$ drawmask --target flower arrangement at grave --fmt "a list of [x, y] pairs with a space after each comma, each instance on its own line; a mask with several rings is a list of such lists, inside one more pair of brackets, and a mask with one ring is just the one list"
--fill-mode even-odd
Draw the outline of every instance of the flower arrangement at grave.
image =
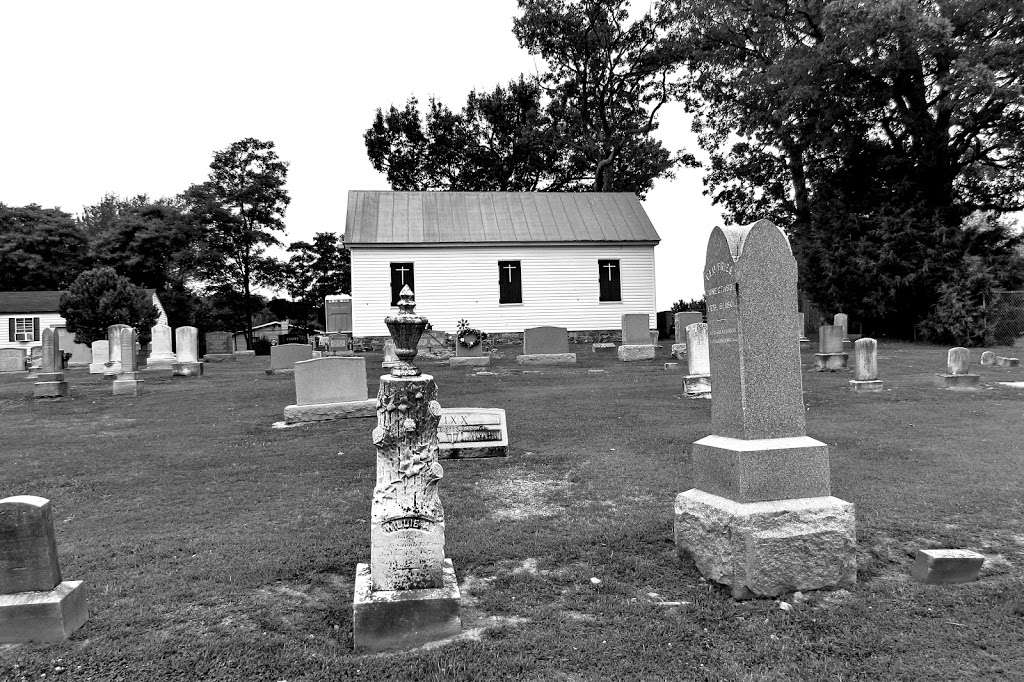
[[458, 329], [457, 340], [460, 345], [465, 348], [474, 348], [487, 338], [487, 334], [475, 328], [471, 327], [469, 322], [464, 318], [457, 321]]

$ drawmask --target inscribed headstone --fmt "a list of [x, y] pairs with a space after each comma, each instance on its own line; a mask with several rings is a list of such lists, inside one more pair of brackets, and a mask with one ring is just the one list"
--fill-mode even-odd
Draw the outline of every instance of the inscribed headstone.
[[206, 346], [206, 352], [209, 354], [231, 354], [235, 350], [231, 333], [224, 331], [215, 331], [211, 332], [207, 332], [205, 336]]
[[271, 347], [270, 356], [270, 371], [291, 370], [296, 362], [312, 359], [312, 347], [308, 344], [289, 343], [287, 344], [281, 344]]
[[562, 327], [542, 326], [524, 330], [523, 345], [523, 355], [544, 354], [563, 354], [569, 352], [567, 329]]
[[0, 594], [10, 594], [22, 592], [50, 591], [62, 581], [57, 555], [51, 506], [49, 500], [34, 496], [16, 496], [0, 500]]
[[621, 332], [623, 345], [651, 345], [652, 343], [649, 325], [649, 315], [645, 314], [623, 314], [621, 317]]
[[698, 311], [684, 311], [676, 313], [674, 317], [675, 343], [680, 344], [687, 344], [686, 329], [689, 325], [703, 322], [703, 314]]
[[688, 325], [685, 330], [687, 347], [687, 359], [688, 375], [709, 375], [711, 370], [708, 337], [708, 325], [701, 322]]
[[297, 405], [310, 405], [368, 400], [368, 395], [365, 358], [348, 356], [327, 356], [294, 363], [294, 373]]
[[870, 338], [861, 338], [854, 343], [855, 357], [854, 380], [859, 381], [872, 381], [877, 380], [878, 376], [877, 359], [877, 340]]
[[193, 362], [198, 362], [198, 329], [193, 326], [185, 326], [176, 328], [175, 333], [177, 360], [180, 363]]
[[970, 360], [970, 353], [969, 349], [962, 347], [955, 347], [948, 350], [947, 357], [947, 373], [951, 375], [956, 375], [967, 374], [969, 370]]
[[843, 353], [843, 345], [842, 341], [844, 332], [843, 328], [832, 325], [824, 325], [819, 328], [819, 352], [824, 354]]

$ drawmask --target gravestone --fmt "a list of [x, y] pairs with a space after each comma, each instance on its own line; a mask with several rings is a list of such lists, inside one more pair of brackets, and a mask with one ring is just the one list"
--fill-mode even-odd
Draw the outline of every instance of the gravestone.
[[225, 331], [213, 331], [205, 333], [206, 353], [203, 358], [207, 362], [217, 362], [230, 361], [235, 359], [233, 335]]
[[42, 345], [41, 365], [40, 370], [37, 374], [37, 381], [34, 385], [34, 398], [60, 398], [68, 395], [68, 383], [64, 380], [63, 367], [63, 357], [59, 345], [59, 340], [57, 331], [51, 328], [44, 328], [41, 335]]
[[920, 549], [916, 551], [915, 561], [911, 569], [911, 576], [915, 581], [930, 584], [954, 584], [970, 582], [977, 580], [985, 559], [984, 555], [968, 550], [952, 549]]
[[83, 581], [63, 581], [57, 556], [52, 507], [48, 499], [26, 495], [0, 499], [0, 643], [43, 642], [58, 642], [66, 639], [87, 620], [87, 609]]
[[473, 331], [456, 333], [455, 342], [455, 356], [449, 359], [449, 366], [453, 368], [462, 367], [485, 367], [490, 365], [491, 358], [489, 354], [485, 354], [482, 334]]
[[815, 354], [816, 371], [838, 371], [847, 369], [848, 363], [848, 353], [843, 351], [843, 328], [832, 325], [824, 325], [819, 328], [819, 352]]
[[682, 360], [683, 356], [687, 351], [687, 328], [689, 325], [703, 322], [703, 313], [696, 311], [685, 311], [675, 313], [674, 318], [674, 342], [671, 348], [671, 355], [677, 359]]
[[297, 403], [284, 408], [284, 418], [287, 423], [326, 421], [343, 418], [370, 417], [376, 414], [376, 401], [368, 398], [365, 358], [352, 356], [324, 356], [294, 363], [294, 377]]
[[394, 341], [389, 338], [384, 342], [384, 358], [382, 362], [382, 368], [389, 368], [394, 366], [398, 362], [398, 358], [395, 354], [395, 348]]
[[[233, 349], [233, 355], [236, 357], [255, 357], [255, 350], [249, 349], [247, 340], [243, 334], [232, 335], [231, 342]], [[308, 343], [308, 339], [304, 336], [298, 339], [286, 341], [286, 343]]]
[[29, 374], [24, 378], [34, 380], [38, 378], [38, 374], [42, 366], [42, 346], [34, 346], [28, 349], [28, 368]]
[[122, 324], [116, 324], [108, 327], [107, 331], [107, 335], [109, 354], [109, 358], [104, 376], [106, 378], [113, 379], [122, 372], [120, 337], [122, 330], [132, 328], [128, 325]]
[[833, 326], [841, 328], [841, 343], [851, 343], [848, 334], [848, 315], [844, 313], [836, 313], [833, 317]]
[[809, 343], [810, 339], [806, 337], [806, 333], [805, 314], [802, 312], [798, 312], [798, 332], [797, 336], [800, 343]]
[[172, 370], [176, 359], [172, 346], [172, 330], [170, 326], [163, 324], [157, 324], [151, 328], [151, 350], [146, 365], [147, 370]]
[[454, 459], [508, 456], [508, 436], [505, 410], [497, 408], [443, 408], [438, 428], [439, 458]]
[[992, 351], [985, 351], [981, 353], [980, 361], [980, 365], [985, 366], [992, 366], [996, 364], [996, 354]]
[[89, 374], [103, 374], [106, 370], [106, 364], [110, 361], [109, 345], [109, 341], [107, 339], [94, 341], [91, 345], [92, 360], [89, 366]]
[[980, 375], [969, 372], [970, 358], [970, 352], [967, 348], [955, 347], [948, 350], [947, 357], [947, 373], [936, 375], [936, 382], [939, 387], [957, 390], [974, 390], [978, 388]]
[[453, 636], [461, 631], [460, 595], [453, 565], [445, 556], [445, 530], [444, 511], [437, 493], [443, 471], [438, 459], [437, 427], [443, 410], [437, 400], [437, 387], [432, 376], [422, 374], [412, 361], [417, 352], [417, 341], [428, 320], [414, 313], [415, 303], [411, 289], [404, 287], [399, 297], [399, 313], [386, 318], [400, 362], [381, 378], [377, 402], [377, 426], [372, 433], [377, 452], [377, 478], [371, 509], [371, 552], [369, 564], [357, 563], [353, 604], [353, 639], [356, 652], [366, 652], [408, 648]]
[[711, 374], [708, 338], [708, 326], [705, 322], [689, 324], [686, 329], [687, 345], [687, 373], [682, 380], [683, 391], [688, 398], [701, 399], [712, 399]]
[[617, 349], [617, 355], [619, 360], [624, 362], [653, 359], [655, 355], [655, 347], [649, 327], [649, 314], [622, 314], [621, 319], [621, 329], [622, 343]]
[[1001, 367], [1020, 367], [1020, 362], [1019, 358], [1011, 357], [997, 356], [995, 364]]
[[136, 334], [134, 328], [128, 327], [120, 330], [120, 338], [119, 342], [121, 362], [121, 372], [114, 381], [112, 387], [112, 395], [118, 395], [137, 396], [140, 392], [144, 381], [139, 370], [136, 343]]
[[523, 353], [517, 356], [517, 363], [521, 365], [554, 364], [576, 364], [576, 354], [569, 352], [567, 329], [562, 327], [544, 326], [525, 329], [523, 336]]
[[0, 349], [0, 372], [23, 372], [26, 368], [25, 360], [26, 356], [25, 350], [21, 348], [8, 348], [6, 349]]
[[198, 359], [198, 329], [192, 325], [175, 328], [176, 361], [172, 369], [174, 376], [189, 377], [203, 376], [204, 366]]
[[799, 346], [793, 340], [797, 311], [797, 268], [786, 235], [770, 221], [762, 220], [745, 227], [715, 228], [709, 238], [704, 276], [714, 396], [711, 409], [713, 434], [694, 443], [691, 454], [694, 488], [677, 495], [675, 507], [676, 544], [681, 554], [689, 554], [704, 577], [729, 586], [734, 597], [773, 596], [788, 592], [854, 584], [855, 572], [854, 505], [831, 496], [828, 446], [806, 435]]
[[883, 390], [883, 382], [878, 379], [877, 358], [877, 340], [870, 338], [860, 338], [854, 344], [854, 353], [855, 357], [854, 368], [854, 378], [848, 382], [850, 387], [854, 392], [877, 392]]
[[309, 344], [289, 343], [272, 346], [270, 350], [270, 367], [266, 370], [267, 374], [293, 373], [295, 363], [312, 359], [312, 348]]

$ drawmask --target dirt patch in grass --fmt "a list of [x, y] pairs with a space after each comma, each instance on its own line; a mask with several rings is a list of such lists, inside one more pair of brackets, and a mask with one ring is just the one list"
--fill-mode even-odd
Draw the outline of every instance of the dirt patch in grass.
[[519, 521], [533, 518], [552, 517], [564, 513], [566, 492], [568, 487], [567, 481], [549, 478], [522, 468], [508, 469], [482, 477], [479, 483], [480, 493], [489, 499], [492, 510], [489, 516], [494, 520]]

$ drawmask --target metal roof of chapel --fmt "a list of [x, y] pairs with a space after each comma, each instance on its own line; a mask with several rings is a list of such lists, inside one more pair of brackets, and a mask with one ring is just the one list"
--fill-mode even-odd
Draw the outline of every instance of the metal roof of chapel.
[[657, 244], [660, 238], [635, 194], [627, 193], [358, 191], [349, 191], [345, 233], [345, 245], [407, 245], [545, 243], [628, 243]]

